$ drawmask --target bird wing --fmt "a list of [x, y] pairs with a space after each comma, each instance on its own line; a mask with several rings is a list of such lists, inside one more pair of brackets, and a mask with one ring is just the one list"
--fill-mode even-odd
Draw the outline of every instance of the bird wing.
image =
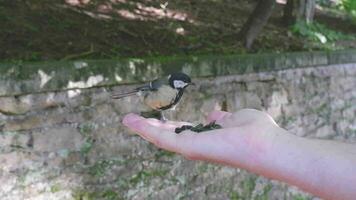
[[161, 79], [157, 79], [155, 80], [154, 80], [144, 85], [137, 88], [135, 89], [138, 91], [155, 91], [159, 89], [164, 83], [165, 82]]
[[123, 93], [112, 93], [111, 96], [112, 99], [119, 99], [130, 96], [134, 95], [139, 91], [134, 90], [132, 91], [131, 91]]
[[136, 88], [134, 90], [122, 93], [118, 93], [114, 94], [111, 95], [111, 98], [115, 99], [119, 99], [130, 96], [134, 95], [141, 91], [156, 91], [163, 85], [164, 81], [165, 80], [157, 79], [146, 84]]

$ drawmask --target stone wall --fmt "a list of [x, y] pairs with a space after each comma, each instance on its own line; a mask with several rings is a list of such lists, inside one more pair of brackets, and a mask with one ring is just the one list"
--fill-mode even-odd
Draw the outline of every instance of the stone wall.
[[[140, 66], [128, 64], [128, 73], [115, 68], [116, 72], [107, 74], [110, 78], [100, 71], [93, 72], [86, 62], [76, 62], [75, 68], [80, 71], [83, 65], [89, 70], [83, 76], [90, 75], [80, 80], [80, 74], [62, 74], [61, 70], [69, 70], [57, 66], [40, 70], [38, 66], [8, 65], [2, 69], [0, 91], [0, 197], [5, 200], [28, 199], [185, 199], [310, 199], [314, 197], [300, 191], [296, 188], [249, 173], [243, 170], [195, 161], [189, 161], [178, 155], [158, 149], [127, 130], [121, 125], [122, 116], [130, 112], [138, 112], [145, 109], [135, 97], [114, 101], [110, 99], [110, 91], [125, 91], [136, 86], [139, 74], [147, 70], [146, 79], [165, 73], [164, 65], [146, 65], [143, 71]], [[212, 109], [226, 109], [233, 112], [243, 108], [256, 108], [270, 113], [281, 126], [300, 136], [330, 139], [356, 143], [356, 64], [332, 64], [329, 57], [323, 65], [310, 67], [301, 64], [290, 69], [281, 68], [258, 71], [245, 69], [242, 74], [230, 60], [231, 67], [224, 61], [204, 64], [200, 64], [199, 70], [177, 62], [183, 71], [189, 69], [197, 86], [189, 88], [177, 109], [169, 113], [169, 118], [197, 122], [202, 121]], [[132, 85], [124, 85], [127, 76], [130, 83], [136, 83]], [[24, 72], [28, 70], [26, 74], [19, 74], [16, 70]], [[114, 78], [119, 84], [110, 82]], [[293, 55], [282, 55], [283, 58]]]

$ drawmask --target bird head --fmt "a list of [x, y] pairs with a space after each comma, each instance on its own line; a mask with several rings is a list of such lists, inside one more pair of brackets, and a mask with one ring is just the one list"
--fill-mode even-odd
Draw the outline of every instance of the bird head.
[[172, 88], [179, 89], [183, 89], [190, 85], [194, 85], [195, 84], [191, 82], [191, 78], [187, 75], [181, 72], [176, 72], [178, 73], [173, 73], [168, 76], [169, 83]]

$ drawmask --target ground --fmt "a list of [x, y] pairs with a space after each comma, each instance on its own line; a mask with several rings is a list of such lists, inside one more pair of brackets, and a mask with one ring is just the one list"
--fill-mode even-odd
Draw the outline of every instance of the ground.
[[254, 1], [240, 0], [208, 0], [194, 1], [188, 0], [178, 1], [140, 0], [129, 1], [124, 0], [14, 0], [1, 3], [0, 8], [0, 39], [1, 43], [0, 60], [7, 61], [71, 60], [76, 59], [94, 59], [130, 57], [143, 57], [194, 54], [217, 54], [269, 52], [312, 50], [327, 48], [343, 48], [356, 47], [355, 41], [356, 25], [348, 19], [329, 14], [319, 9], [316, 18], [318, 23], [326, 25], [321, 31], [331, 32], [331, 36], [335, 41], [327, 46], [313, 45], [310, 40], [292, 33], [292, 29], [281, 24], [282, 5], [278, 4], [271, 19], [258, 38], [252, 50], [246, 50], [238, 39], [237, 34], [254, 7]]

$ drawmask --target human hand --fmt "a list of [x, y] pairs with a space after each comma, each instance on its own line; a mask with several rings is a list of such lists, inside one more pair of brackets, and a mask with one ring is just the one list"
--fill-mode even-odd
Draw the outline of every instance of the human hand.
[[190, 124], [186, 122], [176, 122], [170, 121], [164, 122], [154, 119], [146, 119], [134, 114], [129, 114], [124, 117], [123, 124], [139, 134], [140, 136], [154, 144], [158, 147], [170, 151], [176, 152], [190, 159], [211, 161], [235, 166], [247, 169], [260, 171], [264, 155], [270, 147], [279, 128], [270, 116], [263, 112], [251, 109], [244, 109], [235, 113], [231, 113], [219, 111], [213, 111], [207, 118], [208, 123], [214, 121], [223, 127], [220, 129], [198, 133], [187, 130], [179, 134], [174, 133], [175, 128]]
[[327, 199], [355, 199], [356, 172], [355, 167], [356, 160], [355, 155], [356, 149], [354, 144], [350, 144], [331, 141], [303, 138], [294, 135], [279, 127], [268, 114], [252, 109], [244, 109], [232, 114], [214, 110], [208, 117], [208, 123], [214, 121], [223, 127], [219, 129], [197, 133], [187, 130], [179, 134], [174, 133], [175, 128], [189, 123], [184, 122], [164, 122], [154, 119], [146, 119], [134, 114], [129, 114], [125, 116], [123, 123], [142, 137], [159, 147], [167, 150], [176, 152], [190, 159], [210, 161], [242, 168], [261, 175], [291, 184], [320, 197]]

